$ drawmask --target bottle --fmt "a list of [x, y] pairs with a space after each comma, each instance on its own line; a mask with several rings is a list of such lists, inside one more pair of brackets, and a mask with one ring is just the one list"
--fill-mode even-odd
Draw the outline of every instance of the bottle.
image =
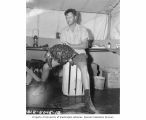
[[34, 42], [33, 47], [38, 47], [38, 37], [35, 35], [33, 38], [34, 41], [32, 42]]
[[107, 48], [111, 48], [111, 43], [109, 42], [108, 41]]

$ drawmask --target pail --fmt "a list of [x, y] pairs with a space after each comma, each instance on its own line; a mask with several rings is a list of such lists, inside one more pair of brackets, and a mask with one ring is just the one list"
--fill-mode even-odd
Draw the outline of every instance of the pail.
[[103, 90], [104, 88], [105, 78], [101, 76], [94, 76], [94, 88], [96, 89]]

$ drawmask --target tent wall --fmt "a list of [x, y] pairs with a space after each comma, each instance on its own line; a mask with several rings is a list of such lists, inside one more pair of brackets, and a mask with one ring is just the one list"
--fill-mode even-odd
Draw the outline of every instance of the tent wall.
[[111, 32], [110, 33], [112, 34], [110, 35], [112, 40], [120, 40], [120, 3], [112, 10], [111, 15]]
[[120, 40], [120, 15], [118, 14], [113, 16], [112, 15], [111, 24], [111, 35], [110, 33], [111, 39], [116, 40]]
[[[44, 38], [56, 38], [56, 32], [61, 32], [62, 29], [66, 26], [66, 22], [64, 14], [64, 11], [60, 11], [48, 10], [38, 15], [36, 10], [31, 10], [27, 18], [27, 27], [26, 25], [27, 36], [32, 36], [33, 29], [38, 29], [39, 31], [39, 37]], [[101, 40], [105, 40], [107, 34], [108, 18], [106, 14], [87, 13], [82, 13], [81, 11], [81, 24], [86, 27], [89, 31], [89, 35], [91, 38], [89, 39]], [[31, 16], [31, 13], [35, 13], [32, 11], [36, 11], [36, 15]], [[38, 11], [39, 13], [39, 10]]]

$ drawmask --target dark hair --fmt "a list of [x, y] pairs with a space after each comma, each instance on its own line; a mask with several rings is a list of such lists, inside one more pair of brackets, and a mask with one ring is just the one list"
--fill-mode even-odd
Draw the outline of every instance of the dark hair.
[[71, 12], [74, 16], [77, 16], [77, 11], [74, 9], [67, 9], [64, 13], [65, 16], [69, 13]]

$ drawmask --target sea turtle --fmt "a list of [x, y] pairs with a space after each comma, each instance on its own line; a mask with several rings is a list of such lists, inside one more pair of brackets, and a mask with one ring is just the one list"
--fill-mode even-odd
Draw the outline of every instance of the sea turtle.
[[46, 55], [47, 56], [45, 57], [50, 59], [47, 61], [51, 61], [53, 59], [59, 63], [60, 64], [64, 64], [69, 61], [77, 55], [79, 54], [73, 49], [73, 48], [66, 44], [57, 44], [55, 45], [50, 48], [49, 49]]

